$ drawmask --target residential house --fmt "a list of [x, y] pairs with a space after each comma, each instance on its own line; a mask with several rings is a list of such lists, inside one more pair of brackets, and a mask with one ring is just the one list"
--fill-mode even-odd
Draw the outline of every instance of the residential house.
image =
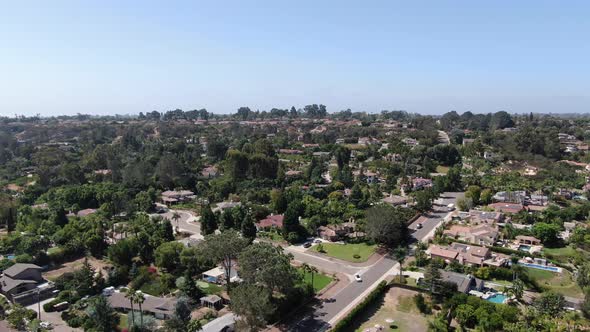
[[212, 178], [217, 177], [218, 173], [219, 174], [218, 170], [216, 166], [208, 166], [202, 169], [201, 174], [204, 177], [208, 178]]
[[285, 215], [281, 214], [276, 215], [272, 214], [266, 217], [266, 218], [259, 221], [255, 224], [258, 231], [271, 229], [272, 228], [278, 229], [282, 229], [283, 225], [284, 216]]
[[317, 231], [319, 237], [325, 240], [332, 241], [337, 241], [345, 237], [354, 232], [354, 223], [348, 222], [337, 225], [332, 224], [325, 226], [320, 226]]
[[[148, 294], [144, 294], [144, 300], [141, 306], [142, 312], [150, 314], [159, 319], [170, 319], [174, 314], [174, 310], [177, 300], [174, 298], [168, 298], [153, 296]], [[131, 304], [125, 293], [123, 293], [116, 291], [118, 292], [113, 292], [106, 296], [109, 303], [115, 310], [126, 312], [132, 311]], [[132, 310], [139, 310], [139, 306], [134, 306]]]
[[177, 203], [186, 202], [195, 199], [196, 197], [192, 191], [186, 190], [182, 190], [178, 191], [174, 190], [169, 190], [161, 193], [161, 200], [164, 204], [168, 205]]
[[452, 225], [449, 229], [444, 231], [444, 234], [453, 238], [472, 243], [480, 245], [487, 245], [491, 246], [498, 240], [499, 234], [498, 226], [485, 224], [474, 226]]
[[235, 202], [227, 201], [225, 202], [220, 202], [219, 204], [218, 202], [216, 207], [212, 209], [213, 212], [222, 211], [236, 207], [241, 205], [241, 203], [239, 202]]
[[408, 198], [406, 197], [401, 196], [397, 195], [389, 195], [389, 196], [382, 199], [382, 202], [393, 206], [397, 206], [404, 205], [408, 203]]
[[84, 209], [77, 212], [71, 212], [66, 215], [69, 217], [71, 217], [76, 216], [81, 218], [95, 213], [97, 212], [97, 209], [92, 209], [88, 208], [90, 209]]
[[458, 262], [463, 265], [474, 266], [482, 266], [485, 260], [491, 257], [491, 252], [489, 248], [481, 247], [473, 245], [469, 245], [458, 243], [452, 243], [449, 247], [433, 245], [427, 250], [432, 258], [439, 258], [449, 263], [452, 261]]
[[498, 212], [494, 212], [475, 210], [469, 210], [469, 219], [471, 224], [492, 224], [501, 222], [503, 219], [502, 213]]
[[452, 283], [457, 285], [457, 291], [466, 294], [473, 290], [477, 291], [481, 291], [484, 286], [483, 280], [476, 278], [472, 276], [450, 271], [441, 270], [441, 278], [443, 281]]
[[433, 181], [430, 179], [423, 178], [419, 177], [412, 179], [412, 189], [415, 190], [419, 190], [427, 188], [431, 188], [433, 185]]
[[0, 283], [2, 294], [11, 301], [21, 303], [19, 299], [28, 294], [32, 294], [31, 292], [37, 289], [41, 285], [46, 283], [41, 274], [42, 268], [36, 265], [32, 264], [17, 263], [12, 266], [4, 270], [2, 275], [0, 278]]
[[487, 206], [491, 208], [498, 212], [509, 214], [515, 214], [519, 212], [524, 210], [525, 208], [522, 204], [512, 203], [494, 203]]
[[401, 154], [393, 153], [388, 153], [388, 154], [384, 156], [384, 160], [385, 160], [389, 162], [400, 162], [403, 160]]
[[279, 149], [279, 154], [297, 155], [305, 153], [301, 150], [291, 149]]
[[231, 332], [235, 331], [235, 327], [236, 319], [235, 315], [232, 313], [226, 313], [226, 314], [213, 320], [202, 326], [200, 332]]
[[526, 191], [501, 191], [496, 193], [493, 197], [494, 200], [498, 202], [509, 203], [515, 203], [522, 204], [526, 201], [527, 197]]
[[541, 240], [531, 236], [519, 235], [515, 237], [516, 241], [520, 244], [527, 245], [541, 245]]

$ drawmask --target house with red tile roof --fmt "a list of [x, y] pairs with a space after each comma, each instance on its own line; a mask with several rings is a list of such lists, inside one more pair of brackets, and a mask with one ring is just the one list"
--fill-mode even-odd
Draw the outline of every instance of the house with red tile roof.
[[255, 224], [258, 231], [259, 231], [272, 228], [281, 229], [283, 226], [284, 214], [280, 214], [276, 215], [272, 214], [266, 217], [266, 218], [259, 221]]

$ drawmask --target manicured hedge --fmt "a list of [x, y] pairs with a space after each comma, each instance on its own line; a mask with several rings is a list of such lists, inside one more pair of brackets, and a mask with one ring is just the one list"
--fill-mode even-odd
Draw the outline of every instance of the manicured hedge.
[[337, 332], [346, 331], [360, 314], [370, 305], [374, 302], [389, 289], [390, 286], [385, 281], [381, 281], [378, 285], [376, 289], [374, 290], [346, 316], [332, 328], [331, 332]]

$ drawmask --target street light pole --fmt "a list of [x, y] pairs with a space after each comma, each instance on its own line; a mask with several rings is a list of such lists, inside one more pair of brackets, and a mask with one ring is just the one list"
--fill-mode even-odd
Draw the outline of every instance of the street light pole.
[[38, 315], [40, 322], [41, 320], [41, 315], [40, 298], [40, 290], [41, 289], [37, 288], [38, 305]]

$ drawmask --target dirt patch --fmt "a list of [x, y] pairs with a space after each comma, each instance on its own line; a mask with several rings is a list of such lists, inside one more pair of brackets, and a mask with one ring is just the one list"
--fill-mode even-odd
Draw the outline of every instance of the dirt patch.
[[[369, 308], [365, 314], [360, 317], [359, 323], [356, 327], [356, 331], [363, 331], [368, 328], [380, 325], [386, 328], [391, 325], [395, 325], [399, 331], [427, 331], [429, 317], [419, 313], [414, 303], [413, 297], [419, 292], [393, 287], [385, 295], [380, 302], [378, 300], [373, 308]], [[393, 319], [394, 323], [388, 323]]]
[[[81, 258], [74, 261], [69, 262], [58, 265], [51, 268], [47, 271], [42, 273], [43, 277], [48, 280], [54, 280], [58, 277], [65, 273], [72, 272], [82, 267], [84, 262], [85, 258]], [[102, 271], [103, 275], [107, 276], [108, 270], [107, 272], [106, 266], [111, 266], [104, 261], [97, 259], [93, 257], [89, 257], [88, 261], [93, 268], [94, 268], [96, 272]]]

